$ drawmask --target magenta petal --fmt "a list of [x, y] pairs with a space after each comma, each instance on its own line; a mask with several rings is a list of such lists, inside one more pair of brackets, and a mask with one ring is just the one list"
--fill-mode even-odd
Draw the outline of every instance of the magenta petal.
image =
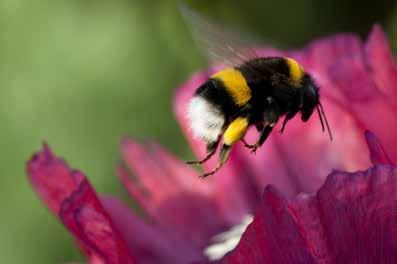
[[369, 71], [361, 52], [353, 56], [339, 59], [339, 63], [329, 69], [329, 76], [335, 88], [339, 90], [343, 95], [343, 99], [337, 99], [338, 103], [345, 109], [347, 113], [353, 116], [356, 121], [357, 130], [361, 133], [366, 129], [373, 131], [379, 137], [391, 156], [394, 157], [397, 153], [396, 149], [390, 146], [397, 144], [397, 140], [395, 136], [397, 132], [397, 126], [393, 126], [397, 121], [396, 112], [397, 108], [394, 108], [392, 104], [382, 94], [379, 87], [371, 77], [371, 72]]
[[[126, 168], [120, 166], [117, 173], [132, 196], [139, 201], [144, 210], [155, 224], [163, 228], [164, 230], [171, 231], [184, 237], [197, 248], [200, 248], [207, 244], [211, 237], [225, 228], [225, 224], [215, 202], [213, 186], [209, 182], [204, 182], [198, 178], [198, 173], [184, 163], [180, 161], [157, 145], [152, 145], [149, 151], [129, 138], [122, 141], [122, 150]], [[133, 176], [130, 172], [134, 172]]]
[[256, 212], [253, 223], [247, 228], [237, 248], [223, 259], [222, 263], [395, 263], [397, 256], [397, 168], [390, 166], [375, 166], [364, 172], [351, 173], [335, 172], [328, 177], [325, 183], [315, 195], [300, 195], [294, 200], [287, 200], [270, 187], [266, 189], [263, 198], [263, 202]]
[[85, 253], [92, 263], [110, 263], [114, 264], [129, 263], [133, 263], [124, 242], [115, 228], [110, 218], [99, 201], [95, 192], [83, 174], [70, 169], [65, 162], [54, 156], [48, 147], [45, 145], [43, 150], [34, 155], [27, 165], [27, 170], [30, 181], [42, 200], [46, 203], [53, 213], [60, 218], [64, 224], [75, 237], [80, 247]]
[[45, 144], [42, 151], [36, 153], [28, 163], [27, 166], [27, 171], [29, 175], [29, 179], [32, 185], [39, 195], [42, 200], [46, 203], [53, 213], [57, 215], [60, 211], [60, 207], [63, 201], [70, 196], [73, 191], [76, 190], [81, 183], [86, 178], [79, 171], [70, 171], [66, 163], [62, 160], [54, 157], [49, 147]]
[[379, 25], [375, 25], [372, 30], [365, 47], [366, 60], [371, 74], [378, 87], [386, 97], [383, 99], [390, 101], [396, 108], [397, 104], [397, 91], [396, 87], [397, 79], [397, 68], [385, 34]]
[[[302, 63], [314, 76], [321, 88], [321, 94], [322, 98], [338, 106], [347, 114], [352, 116], [355, 121], [355, 131], [361, 133], [366, 129], [373, 131], [378, 137], [387, 150], [392, 159], [397, 158], [397, 149], [393, 147], [397, 143], [395, 135], [397, 131], [397, 126], [393, 126], [397, 121], [396, 113], [397, 109], [396, 89], [397, 79], [397, 70], [385, 36], [379, 26], [375, 26], [368, 40], [365, 44], [355, 35], [340, 35], [313, 42], [309, 47], [300, 52]], [[343, 130], [344, 135], [352, 133], [347, 130]], [[328, 113], [329, 106], [323, 103]], [[335, 126], [335, 122], [331, 122], [331, 127]]]
[[249, 225], [244, 234], [236, 249], [224, 257], [221, 263], [314, 263], [313, 258], [310, 254], [303, 238], [300, 233], [299, 226], [295, 221], [294, 217], [288, 209], [288, 201], [284, 198], [272, 187], [268, 187], [265, 191], [262, 204], [257, 210], [255, 214], [253, 223]]
[[191, 246], [191, 244], [185, 242], [185, 238], [179, 238], [173, 234], [162, 229], [157, 226], [150, 225], [146, 223], [130, 210], [129, 208], [116, 198], [107, 197], [101, 199], [104, 206], [109, 213], [114, 222], [119, 229], [133, 255], [137, 257], [141, 263], [151, 263], [155, 264], [162, 263], [169, 263], [182, 264], [202, 260], [203, 257], [200, 251]]
[[329, 78], [329, 70], [333, 67], [337, 67], [341, 58], [353, 58], [356, 56], [361, 56], [362, 50], [362, 42], [358, 36], [354, 34], [338, 34], [333, 36], [320, 39], [314, 41], [304, 49], [290, 52], [287, 52], [287, 55], [296, 58], [310, 74], [312, 74], [317, 83], [320, 85], [321, 91], [321, 96], [331, 96], [334, 98], [343, 99], [344, 97], [342, 93], [336, 89], [333, 88], [333, 83]]
[[397, 242], [396, 238], [397, 218], [397, 197], [396, 193], [397, 181], [397, 171], [395, 167], [387, 166], [377, 166], [365, 172], [353, 173], [335, 173], [329, 177], [325, 185], [318, 193], [317, 197], [321, 210], [324, 229], [324, 233], [328, 239], [330, 254], [337, 263], [352, 263], [355, 261], [361, 263], [365, 261], [369, 263], [394, 263], [397, 258]]

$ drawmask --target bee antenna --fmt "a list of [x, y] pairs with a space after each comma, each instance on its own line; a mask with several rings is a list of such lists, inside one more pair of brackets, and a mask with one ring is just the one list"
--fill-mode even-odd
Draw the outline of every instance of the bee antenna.
[[324, 133], [325, 129], [323, 119], [322, 114], [321, 114], [319, 106], [317, 104], [317, 107], [316, 107], [319, 118], [321, 123], [322, 130]]
[[333, 140], [333, 138], [331, 130], [326, 116], [322, 105], [320, 102], [318, 105], [319, 112], [321, 112], [321, 116], [322, 115], [326, 125], [329, 136], [331, 141]]

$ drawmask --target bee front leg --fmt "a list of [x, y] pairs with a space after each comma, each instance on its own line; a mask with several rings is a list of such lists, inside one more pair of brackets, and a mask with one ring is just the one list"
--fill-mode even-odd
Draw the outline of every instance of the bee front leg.
[[260, 147], [261, 147], [268, 137], [273, 129], [274, 125], [273, 123], [272, 125], [268, 125], [264, 127], [260, 134], [258, 141], [253, 145], [249, 145], [248, 147], [250, 148], [252, 153], [256, 153], [257, 149]]
[[295, 112], [291, 112], [287, 113], [287, 114], [284, 119], [283, 122], [282, 127], [279, 132], [281, 134], [283, 133], [286, 125], [288, 121], [292, 119], [297, 113], [299, 111], [293, 111]]
[[245, 144], [246, 147], [250, 148], [252, 153], [256, 153], [257, 149], [262, 146], [270, 134], [273, 129], [273, 128], [278, 121], [279, 119], [280, 114], [279, 107], [277, 103], [273, 98], [269, 97], [268, 99], [267, 97], [267, 108], [264, 113], [263, 117], [263, 121], [261, 124], [261, 126], [257, 126], [257, 128], [261, 128], [260, 134], [258, 139], [256, 143], [252, 145]]

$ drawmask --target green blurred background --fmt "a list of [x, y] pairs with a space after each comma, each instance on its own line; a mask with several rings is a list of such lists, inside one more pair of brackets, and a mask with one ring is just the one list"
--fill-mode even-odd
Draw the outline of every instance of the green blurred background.
[[[118, 144], [122, 135], [129, 135], [140, 140], [156, 140], [184, 159], [192, 156], [171, 112], [173, 92], [176, 86], [188, 78], [189, 74], [204, 67], [204, 61], [197, 49], [193, 48], [192, 39], [178, 12], [176, 1], [92, 0], [1, 0], [0, 5], [0, 142], [1, 149], [0, 186], [1, 221], [0, 226], [0, 263], [60, 263], [85, 260], [76, 248], [71, 237], [39, 201], [27, 182], [25, 172], [25, 162], [44, 140], [73, 166], [84, 171], [99, 192], [115, 194], [126, 199], [125, 192], [114, 175], [114, 167], [119, 159]], [[314, 38], [341, 31], [354, 31], [365, 37], [374, 22], [380, 22], [390, 37], [394, 49], [397, 43], [397, 6], [393, 1], [359, 2], [352, 0], [320, 1], [315, 0], [295, 1], [280, 0], [276, 1], [257, 0], [233, 1], [198, 1], [189, 2], [194, 9], [227, 25], [235, 25], [253, 35], [273, 40], [285, 47], [300, 47]]]

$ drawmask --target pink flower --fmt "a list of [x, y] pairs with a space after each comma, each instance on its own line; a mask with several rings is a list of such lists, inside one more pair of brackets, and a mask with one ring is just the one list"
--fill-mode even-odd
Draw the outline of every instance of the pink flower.
[[[28, 162], [27, 169], [31, 183], [41, 198], [74, 236], [78, 244], [91, 263], [187, 263], [208, 262], [213, 240], [219, 234], [242, 222], [247, 215], [253, 214], [253, 221], [245, 230], [236, 248], [221, 259], [219, 263], [394, 263], [397, 259], [397, 167], [392, 164], [397, 158], [397, 87], [397, 71], [384, 34], [377, 25], [364, 45], [355, 35], [343, 34], [316, 41], [303, 50], [286, 52], [263, 50], [260, 55], [280, 54], [295, 58], [314, 76], [321, 89], [322, 102], [336, 139], [330, 143], [326, 134], [322, 134], [320, 124], [314, 117], [306, 124], [297, 119], [289, 123], [283, 135], [273, 134], [255, 156], [238, 144], [234, 150], [228, 163], [215, 176], [203, 181], [197, 178], [197, 172], [157, 145], [152, 144], [149, 151], [130, 139], [123, 140], [121, 147], [124, 163], [117, 168], [119, 177], [131, 195], [143, 207], [144, 215], [139, 216], [116, 198], [99, 196], [82, 173], [71, 169], [46, 146]], [[204, 144], [194, 141], [187, 130], [185, 107], [195, 88], [208, 77], [205, 73], [199, 73], [177, 91], [175, 106], [175, 112], [197, 155], [204, 156]], [[254, 141], [256, 132], [250, 130], [247, 141]], [[213, 161], [206, 165], [208, 170], [214, 166]]]

